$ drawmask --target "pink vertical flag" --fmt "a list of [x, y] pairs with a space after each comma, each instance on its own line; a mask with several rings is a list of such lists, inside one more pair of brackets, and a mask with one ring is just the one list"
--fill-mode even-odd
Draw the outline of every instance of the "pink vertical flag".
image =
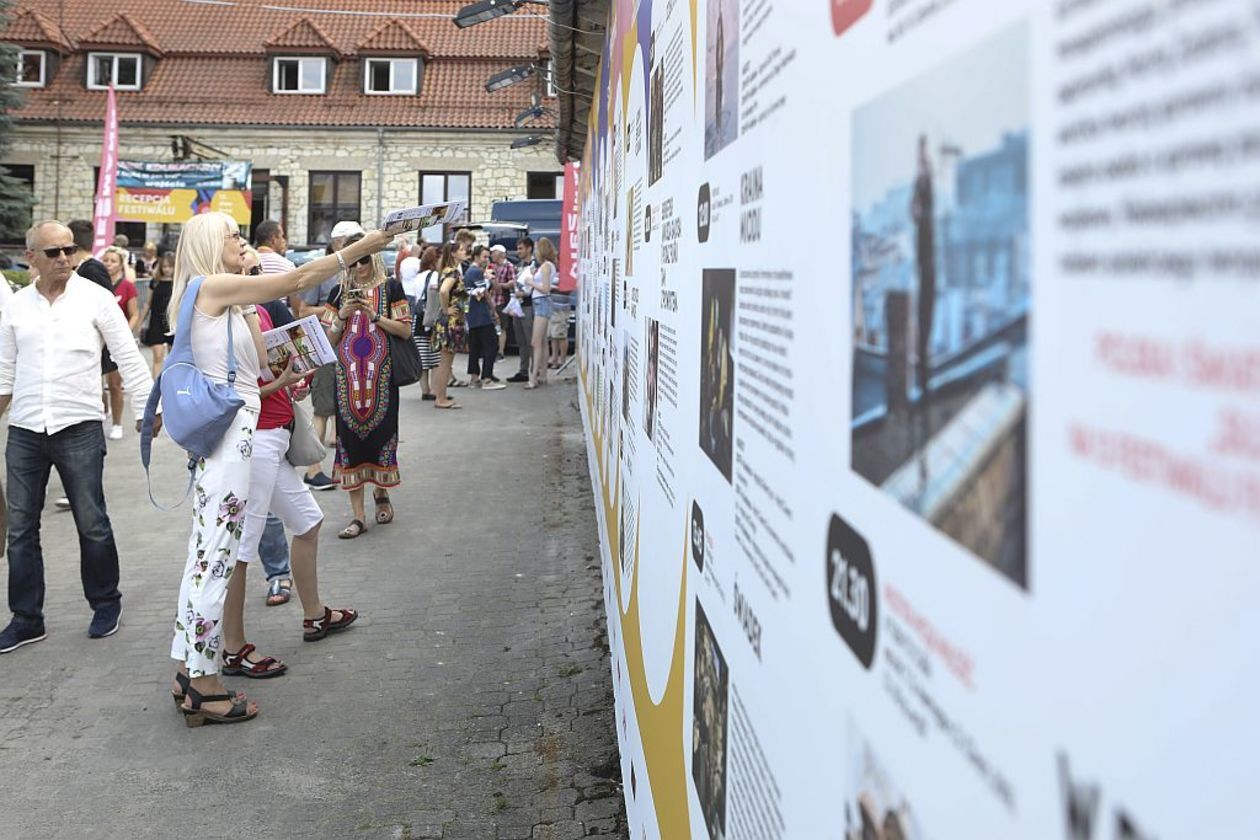
[[115, 92], [112, 84], [108, 87], [107, 106], [100, 166], [94, 208], [93, 220], [94, 236], [92, 252], [97, 258], [113, 241], [116, 219], [116, 197], [118, 154], [118, 119]]
[[562, 292], [571, 292], [577, 287], [578, 281], [579, 237], [580, 209], [577, 202], [580, 171], [580, 163], [570, 161], [565, 163], [565, 172], [563, 190], [562, 213], [558, 271], [559, 275], [558, 290]]

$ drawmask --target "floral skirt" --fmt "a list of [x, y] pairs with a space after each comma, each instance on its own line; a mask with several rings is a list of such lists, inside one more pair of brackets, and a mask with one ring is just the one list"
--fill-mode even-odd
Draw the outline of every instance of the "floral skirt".
[[199, 461], [195, 471], [193, 519], [188, 548], [188, 557], [180, 589], [171, 654], [172, 658], [185, 663], [192, 678], [220, 672], [222, 652], [222, 622], [227, 585], [236, 561], [245, 518], [254, 432], [258, 418], [257, 410], [242, 408], [210, 457]]
[[464, 349], [466, 342], [466, 327], [463, 321], [453, 324], [444, 319], [439, 321], [434, 325], [432, 337], [432, 346], [437, 349], [458, 352]]

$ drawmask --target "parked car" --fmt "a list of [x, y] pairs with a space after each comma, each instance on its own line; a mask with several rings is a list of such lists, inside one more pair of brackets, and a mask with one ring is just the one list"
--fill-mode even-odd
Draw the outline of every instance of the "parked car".
[[29, 271], [30, 265], [24, 256], [0, 252], [0, 270], [12, 270]]

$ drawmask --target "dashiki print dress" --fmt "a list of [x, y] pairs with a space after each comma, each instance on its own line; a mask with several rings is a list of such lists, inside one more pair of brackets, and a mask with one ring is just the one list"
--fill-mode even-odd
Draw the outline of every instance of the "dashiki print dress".
[[[338, 435], [333, 476], [343, 490], [351, 490], [370, 483], [382, 488], [397, 486], [400, 481], [397, 457], [398, 423], [398, 388], [392, 384], [389, 335], [373, 322], [369, 313], [357, 309], [346, 323], [336, 347], [338, 362], [336, 370], [337, 426]], [[389, 281], [365, 291], [365, 299], [371, 310], [381, 316], [410, 323], [410, 308], [401, 283]], [[334, 324], [341, 306], [342, 289], [339, 285], [330, 294], [323, 318], [326, 325]]]

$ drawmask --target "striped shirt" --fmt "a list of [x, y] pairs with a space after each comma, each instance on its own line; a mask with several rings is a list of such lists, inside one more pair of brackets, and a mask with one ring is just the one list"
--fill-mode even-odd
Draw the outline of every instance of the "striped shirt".
[[270, 250], [259, 250], [259, 261], [262, 273], [281, 273], [294, 270], [296, 268], [295, 264], [280, 254]]

